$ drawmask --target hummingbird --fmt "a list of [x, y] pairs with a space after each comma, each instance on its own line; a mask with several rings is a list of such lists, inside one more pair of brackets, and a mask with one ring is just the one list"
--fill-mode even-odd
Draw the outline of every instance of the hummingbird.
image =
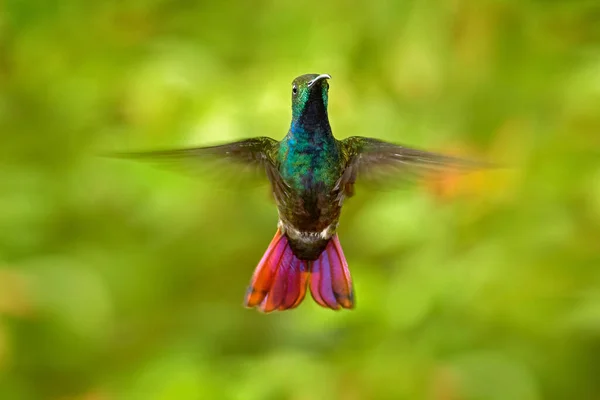
[[302, 302], [308, 290], [320, 306], [334, 310], [355, 308], [355, 297], [351, 274], [337, 232], [343, 202], [354, 195], [357, 179], [372, 180], [378, 176], [392, 173], [402, 178], [413, 177], [419, 178], [428, 173], [447, 169], [470, 169], [480, 167], [480, 163], [451, 156], [417, 149], [372, 138], [355, 136], [340, 141], [333, 136], [328, 115], [330, 74], [306, 74], [293, 79], [291, 90], [292, 118], [287, 135], [280, 141], [267, 137], [256, 137], [221, 145], [134, 153], [128, 153], [123, 156], [161, 161], [184, 162], [213, 157], [259, 168], [263, 177], [267, 177], [278, 211], [278, 220], [276, 233], [254, 271], [243, 302], [247, 308], [257, 308], [264, 313], [293, 309]]

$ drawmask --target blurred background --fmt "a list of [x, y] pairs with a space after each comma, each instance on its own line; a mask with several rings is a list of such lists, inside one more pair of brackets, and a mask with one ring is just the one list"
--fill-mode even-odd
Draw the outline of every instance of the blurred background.
[[[121, 399], [384, 399], [481, 400], [600, 399], [600, 25], [597, 1], [440, 0], [370, 1], [350, 6], [346, 1], [283, 2], [264, 0], [249, 2], [6, 0], [0, 4], [0, 399], [106, 400]], [[346, 203], [339, 230], [354, 279], [358, 302], [356, 310], [335, 312], [317, 307], [309, 296], [297, 310], [266, 315], [242, 307], [243, 296], [253, 270], [275, 232], [277, 215], [267, 187], [225, 186], [208, 173], [194, 178], [141, 163], [97, 157], [104, 152], [204, 145], [260, 135], [282, 138], [289, 127], [291, 80], [299, 74], [330, 73], [330, 119], [337, 138], [361, 135], [508, 164], [512, 168], [375, 191], [358, 185], [356, 197]]]

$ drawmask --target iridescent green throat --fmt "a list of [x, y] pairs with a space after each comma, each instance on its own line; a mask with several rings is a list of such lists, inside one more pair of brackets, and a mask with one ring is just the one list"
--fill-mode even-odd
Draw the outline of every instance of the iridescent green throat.
[[289, 132], [280, 144], [279, 156], [281, 161], [281, 174], [288, 184], [298, 191], [307, 191], [331, 189], [335, 185], [341, 166], [341, 159], [337, 142], [332, 133], [327, 114], [328, 95], [326, 82], [317, 82], [318, 86], [299, 91], [297, 98], [293, 99], [292, 114], [292, 120]]

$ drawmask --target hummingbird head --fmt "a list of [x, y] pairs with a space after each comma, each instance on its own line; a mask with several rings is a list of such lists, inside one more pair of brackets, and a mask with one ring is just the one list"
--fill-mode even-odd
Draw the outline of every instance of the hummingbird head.
[[328, 90], [329, 86], [327, 80], [332, 77], [327, 74], [305, 74], [294, 79], [292, 83], [292, 115], [293, 123], [297, 122], [301, 124], [318, 122], [320, 120], [327, 121]]

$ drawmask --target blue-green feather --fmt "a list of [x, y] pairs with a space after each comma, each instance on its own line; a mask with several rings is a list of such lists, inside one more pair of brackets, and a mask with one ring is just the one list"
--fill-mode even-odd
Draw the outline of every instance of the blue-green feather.
[[319, 187], [326, 189], [332, 188], [339, 177], [340, 157], [338, 146], [330, 131], [326, 132], [315, 130], [308, 130], [302, 126], [296, 125], [291, 128], [287, 136], [280, 144], [279, 157], [282, 162], [280, 169], [281, 174], [287, 183], [297, 191], [308, 190]]
[[328, 93], [328, 85], [326, 80], [316, 82], [312, 87], [307, 85], [317, 74], [311, 74], [299, 78], [294, 82], [297, 92], [292, 98], [292, 122], [287, 136], [281, 141], [279, 150], [280, 172], [285, 181], [298, 192], [311, 192], [317, 190], [331, 190], [339, 177], [341, 157], [337, 142], [332, 134], [327, 115]]

